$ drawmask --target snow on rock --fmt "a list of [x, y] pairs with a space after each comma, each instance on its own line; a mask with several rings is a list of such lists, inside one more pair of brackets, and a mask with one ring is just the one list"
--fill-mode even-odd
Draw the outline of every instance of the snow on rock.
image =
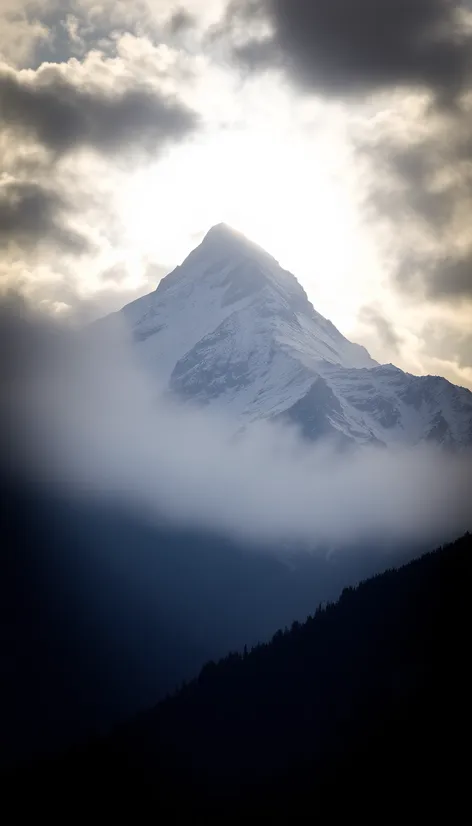
[[415, 444], [426, 439], [453, 447], [472, 444], [472, 393], [439, 377], [414, 377], [391, 365], [379, 366], [364, 348], [347, 340], [332, 323], [316, 312], [298, 281], [264, 250], [223, 223], [212, 228], [184, 262], [159, 283], [156, 291], [126, 306], [120, 313], [131, 330], [141, 364], [161, 383], [184, 399], [221, 408], [247, 422], [263, 418], [282, 418], [298, 425], [308, 439], [329, 435], [342, 443]]

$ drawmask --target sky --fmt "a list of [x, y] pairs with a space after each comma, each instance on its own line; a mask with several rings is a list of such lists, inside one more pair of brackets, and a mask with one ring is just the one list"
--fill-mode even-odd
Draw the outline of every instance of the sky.
[[263, 246], [299, 278], [315, 308], [382, 362], [391, 362], [414, 373], [434, 373], [472, 389], [472, 7], [466, 0], [242, 0], [189, 0], [183, 5], [171, 0], [0, 0], [0, 289], [20, 292], [37, 308], [80, 325], [149, 291], [195, 247], [212, 225], [224, 220]]

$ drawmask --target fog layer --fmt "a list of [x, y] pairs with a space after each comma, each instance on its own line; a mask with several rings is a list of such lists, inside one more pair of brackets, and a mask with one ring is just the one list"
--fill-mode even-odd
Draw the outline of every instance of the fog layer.
[[1, 309], [3, 453], [10, 466], [37, 481], [95, 495], [104, 495], [182, 525], [199, 526], [265, 544], [294, 541], [315, 547], [372, 540], [441, 542], [471, 528], [470, 497], [472, 466], [470, 454], [452, 455], [428, 445], [390, 450], [371, 447], [340, 454], [330, 443], [307, 443], [290, 427], [263, 422], [240, 432], [239, 423], [181, 404], [162, 393], [153, 378], [139, 371], [124, 330], [113, 328], [104, 336], [92, 328], [79, 334], [32, 314], [22, 305], [10, 300]]

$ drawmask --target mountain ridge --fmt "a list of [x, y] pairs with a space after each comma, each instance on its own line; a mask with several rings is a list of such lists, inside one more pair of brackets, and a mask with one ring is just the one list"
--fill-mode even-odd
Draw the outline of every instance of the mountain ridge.
[[298, 426], [310, 440], [328, 436], [341, 444], [414, 444], [432, 442], [454, 448], [472, 445], [472, 393], [439, 377], [415, 377], [394, 366], [378, 364], [362, 346], [349, 341], [334, 325], [315, 310], [295, 276], [286, 270], [266, 251], [223, 223], [210, 228], [202, 242], [189, 254], [183, 263], [162, 279], [155, 291], [125, 306], [118, 315], [130, 329], [139, 362], [160, 384], [185, 401], [216, 408], [246, 424], [262, 419], [285, 419]]

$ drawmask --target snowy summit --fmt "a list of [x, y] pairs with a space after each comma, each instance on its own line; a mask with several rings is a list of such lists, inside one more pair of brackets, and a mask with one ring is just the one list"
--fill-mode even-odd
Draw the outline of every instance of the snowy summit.
[[472, 443], [472, 393], [438, 377], [414, 377], [391, 365], [381, 366], [372, 359], [365, 348], [346, 339], [333, 324], [315, 310], [297, 279], [282, 267], [267, 252], [224, 223], [211, 228], [199, 246], [149, 294], [126, 306], [121, 313], [132, 333], [141, 364], [179, 397], [224, 409], [246, 423], [262, 418], [283, 418], [299, 425], [305, 437], [313, 439], [328, 435], [346, 443], [414, 444], [427, 440], [456, 447]]

